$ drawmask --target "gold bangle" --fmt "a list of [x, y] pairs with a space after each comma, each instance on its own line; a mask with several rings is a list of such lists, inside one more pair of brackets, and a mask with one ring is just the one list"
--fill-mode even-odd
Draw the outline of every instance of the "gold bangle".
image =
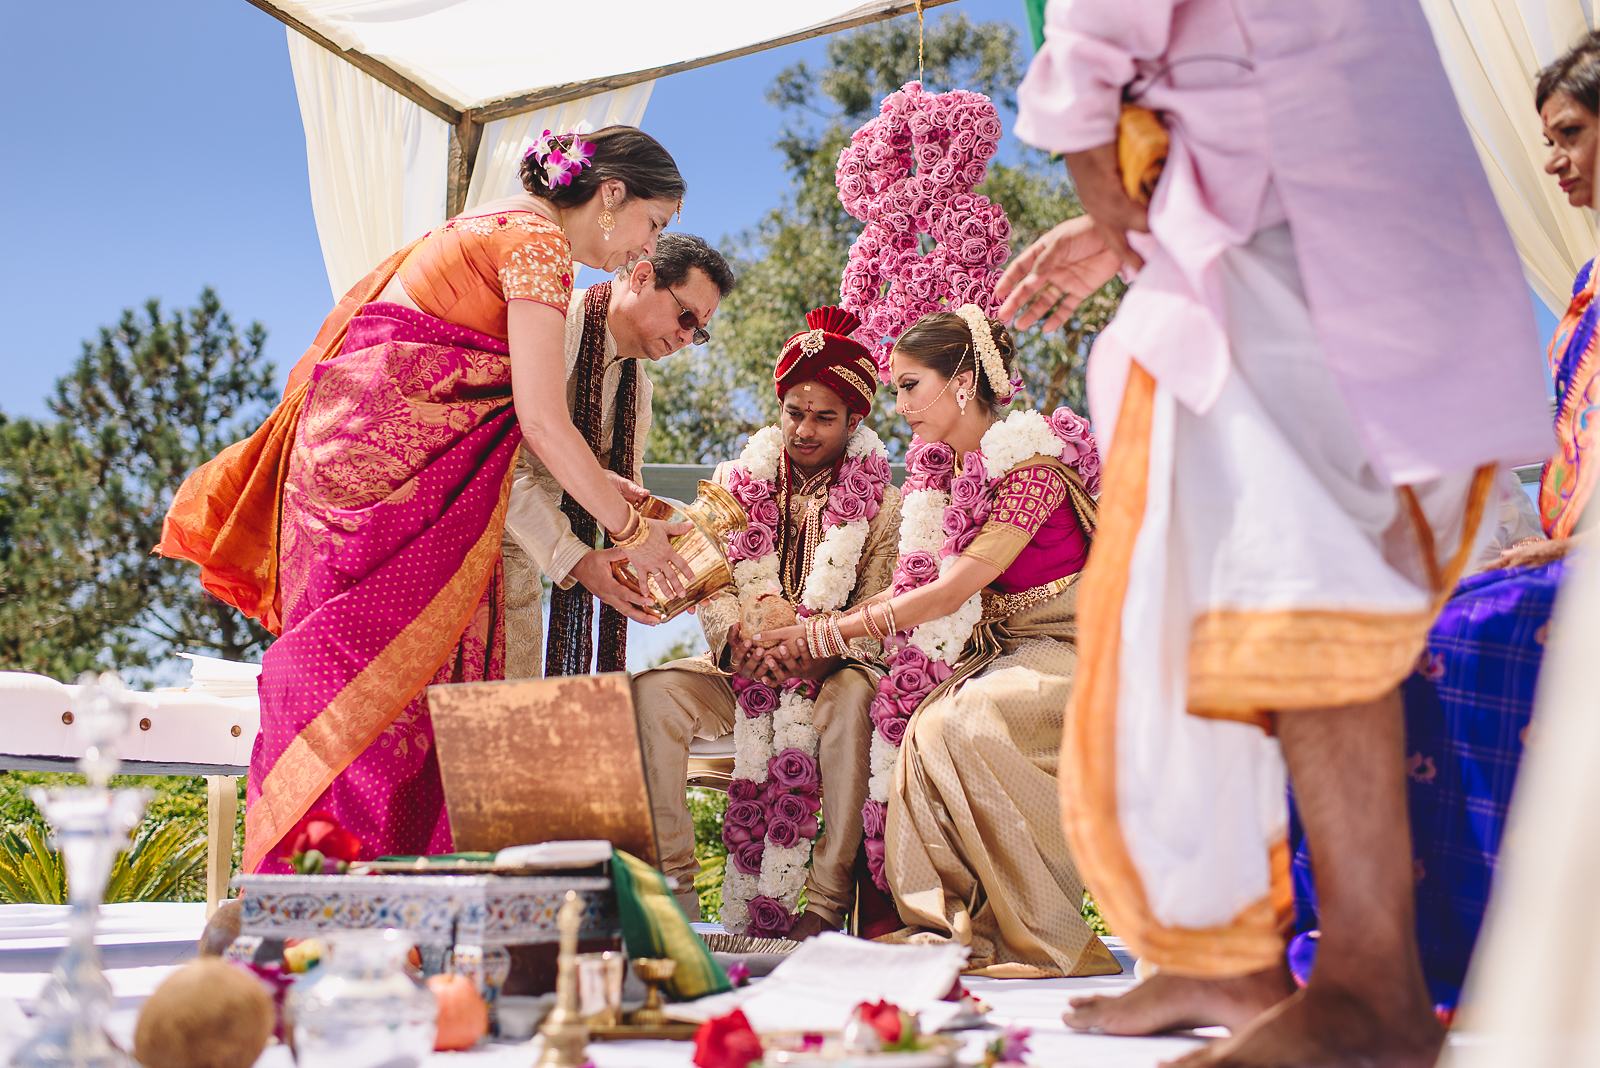
[[625, 503], [629, 510], [628, 518], [621, 529], [615, 532], [607, 529], [606, 534], [614, 543], [631, 536], [637, 531], [637, 527], [642, 518], [642, 514], [633, 505]]
[[822, 659], [820, 624], [823, 618], [819, 616], [806, 617], [804, 624], [804, 638], [807, 651], [812, 659]]
[[883, 602], [886, 618], [886, 627], [891, 637], [899, 632], [896, 625], [895, 616], [891, 597]]
[[650, 528], [648, 522], [635, 506], [629, 505], [634, 522], [623, 529], [632, 532], [621, 535], [613, 535], [612, 539], [614, 547], [625, 550], [633, 548], [645, 542], [650, 537]]
[[886, 636], [882, 634], [872, 612], [873, 605], [867, 605], [862, 608], [862, 619], [869, 638], [880, 643], [884, 641]]

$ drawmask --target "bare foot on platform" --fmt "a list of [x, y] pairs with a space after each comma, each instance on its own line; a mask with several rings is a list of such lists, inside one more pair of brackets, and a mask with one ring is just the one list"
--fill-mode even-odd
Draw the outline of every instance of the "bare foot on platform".
[[800, 942], [835, 928], [821, 917], [814, 913], [807, 911], [798, 918], [786, 937], [793, 941]]
[[1119, 997], [1092, 996], [1073, 999], [1062, 1021], [1075, 1030], [1118, 1035], [1148, 1035], [1166, 1031], [1218, 1025], [1237, 1030], [1292, 994], [1295, 986], [1286, 968], [1278, 967], [1232, 979], [1199, 979], [1157, 973]]
[[1438, 1059], [1445, 1033], [1432, 1011], [1423, 1005], [1401, 1010], [1394, 1007], [1406, 998], [1390, 999], [1386, 992], [1364, 991], [1360, 996], [1332, 987], [1312, 986], [1295, 994], [1228, 1039], [1219, 1041], [1168, 1064], [1170, 1068], [1353, 1068], [1375, 1064], [1387, 1068], [1431, 1068]]

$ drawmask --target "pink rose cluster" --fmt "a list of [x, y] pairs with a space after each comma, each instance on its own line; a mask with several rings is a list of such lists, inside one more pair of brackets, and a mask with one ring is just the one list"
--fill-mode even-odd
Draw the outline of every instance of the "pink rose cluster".
[[[987, 474], [979, 453], [968, 454], [962, 474], [955, 475], [955, 451], [946, 443], [914, 439], [907, 453], [907, 475], [904, 492], [929, 491], [950, 492], [953, 504], [958, 496], [974, 503], [945, 509], [945, 539], [939, 556], [954, 555], [977, 534], [990, 509]], [[934, 689], [953, 674], [953, 665], [932, 659], [901, 633], [892, 636], [884, 646], [889, 672], [880, 682], [868, 712], [875, 730], [890, 746], [900, 747], [910, 717]], [[886, 817], [884, 803], [868, 799], [863, 806], [864, 842], [869, 873], [875, 885], [885, 891], [883, 828]], [[931, 583], [939, 575], [939, 558], [925, 549], [902, 554], [892, 577], [892, 591], [895, 596]], [[958, 532], [951, 534], [952, 516], [961, 517]]]
[[[785, 849], [814, 840], [819, 832], [820, 774], [816, 760], [798, 749], [788, 748], [774, 755], [768, 762], [768, 778], [764, 784], [748, 779], [735, 779], [729, 785], [729, 802], [724, 818], [722, 837], [729, 854], [729, 862], [746, 875], [759, 876], [766, 843]], [[759, 896], [750, 900], [751, 934], [758, 937], [780, 937], [787, 933], [795, 918], [777, 901], [767, 898], [777, 909], [757, 905]]]
[[1101, 480], [1101, 460], [1096, 441], [1088, 422], [1064, 404], [1049, 415], [1048, 421], [1051, 428], [1063, 444], [1062, 461], [1076, 470], [1090, 495], [1099, 496]]
[[974, 452], [967, 454], [963, 472], [952, 480], [950, 490], [951, 507], [946, 509], [943, 519], [943, 531], [947, 539], [941, 551], [944, 557], [960, 555], [971, 543], [988, 518], [993, 506], [989, 496], [989, 480], [981, 454]]
[[891, 472], [886, 458], [877, 452], [865, 456], [848, 457], [843, 461], [828, 495], [828, 504], [823, 517], [824, 528], [858, 522], [870, 522], [879, 513], [886, 485], [891, 481]]
[[728, 478], [728, 491], [746, 511], [748, 523], [743, 531], [729, 537], [726, 548], [730, 563], [761, 558], [775, 551], [777, 543], [777, 526], [780, 518], [777, 505], [775, 490], [771, 481], [754, 479], [744, 467], [733, 467]]
[[[887, 380], [889, 351], [900, 334], [924, 315], [973, 302], [992, 315], [996, 307], [992, 292], [1010, 253], [1010, 224], [1002, 207], [972, 190], [983, 181], [1003, 131], [994, 103], [982, 94], [961, 90], [930, 94], [916, 81], [885, 98], [878, 115], [861, 126], [840, 154], [835, 176], [841, 202], [849, 213], [866, 224], [851, 249], [841, 283], [841, 305], [863, 320], [857, 338], [871, 342], [881, 375]], [[933, 237], [933, 248], [923, 252], [921, 236]]]
[[937, 441], [929, 442], [915, 436], [906, 454], [907, 478], [902, 491], [908, 493], [920, 490], [944, 492], [949, 490], [955, 467], [955, 452], [949, 444]]
[[[881, 681], [868, 713], [875, 729], [892, 747], [900, 748], [910, 718], [932, 691], [952, 674], [952, 666], [931, 659], [920, 649], [898, 636], [891, 638], [886, 648], [890, 673]], [[884, 863], [883, 838], [886, 815], [884, 803], [868, 799], [863, 805], [864, 839], [869, 874], [878, 889], [887, 890]]]

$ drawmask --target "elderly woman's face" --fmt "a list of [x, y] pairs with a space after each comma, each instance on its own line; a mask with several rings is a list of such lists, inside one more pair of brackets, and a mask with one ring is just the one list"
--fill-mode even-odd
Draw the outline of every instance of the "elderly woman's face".
[[1556, 178], [1572, 206], [1593, 207], [1595, 191], [1595, 154], [1597, 146], [1597, 115], [1565, 92], [1555, 92], [1546, 101], [1540, 113], [1549, 154], [1545, 167], [1546, 172]]

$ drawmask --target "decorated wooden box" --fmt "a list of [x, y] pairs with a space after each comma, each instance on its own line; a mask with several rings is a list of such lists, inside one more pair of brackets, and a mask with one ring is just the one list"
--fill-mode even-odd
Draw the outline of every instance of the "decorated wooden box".
[[242, 901], [240, 934], [229, 955], [247, 961], [275, 951], [284, 939], [328, 938], [341, 931], [396, 928], [415, 938], [426, 974], [454, 970], [476, 975], [486, 996], [543, 994], [554, 990], [558, 942], [557, 913], [568, 891], [576, 892], [583, 904], [580, 951], [620, 949], [620, 925], [609, 875], [366, 875], [241, 875], [233, 879]]

